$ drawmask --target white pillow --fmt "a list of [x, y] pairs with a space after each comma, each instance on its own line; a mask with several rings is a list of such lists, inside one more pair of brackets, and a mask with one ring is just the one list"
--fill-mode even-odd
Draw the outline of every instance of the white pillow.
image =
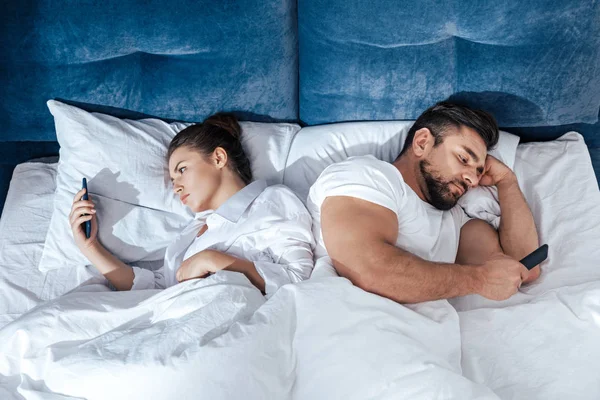
[[[180, 202], [173, 192], [165, 158], [168, 146], [173, 136], [191, 123], [167, 123], [158, 119], [128, 120], [97, 113], [91, 113], [51, 99], [47, 104], [54, 117], [60, 152], [54, 208], [39, 267], [42, 271], [90, 264], [74, 243], [68, 219], [74, 195], [80, 190], [82, 177], [88, 178], [88, 188], [96, 205], [99, 224], [99, 240], [111, 253], [124, 262], [155, 261], [161, 264], [166, 246], [193, 217], [193, 213]], [[242, 122], [242, 142], [250, 159], [255, 179], [261, 178], [272, 184], [281, 183], [284, 163], [292, 138], [299, 129], [299, 125]]]
[[518, 147], [515, 163], [515, 169], [521, 188], [530, 207], [537, 227], [541, 243], [547, 243], [549, 247], [548, 261], [541, 265], [542, 274], [539, 279], [532, 285], [523, 289], [526, 293], [537, 294], [555, 288], [576, 285], [600, 280], [600, 192], [588, 149], [582, 136], [575, 132], [569, 132], [555, 141], [523, 144]]
[[[372, 155], [383, 161], [392, 162], [396, 159], [403, 147], [408, 132], [415, 121], [385, 121], [381, 122], [356, 122], [332, 124], [308, 127], [304, 128], [295, 136], [290, 149], [286, 165], [283, 183], [296, 192], [305, 203], [310, 188], [324, 169], [331, 164], [340, 162], [352, 156]], [[510, 166], [514, 163], [514, 152], [519, 140], [517, 136], [501, 131], [498, 145], [490, 153]], [[492, 193], [482, 190], [480, 194], [493, 198]]]

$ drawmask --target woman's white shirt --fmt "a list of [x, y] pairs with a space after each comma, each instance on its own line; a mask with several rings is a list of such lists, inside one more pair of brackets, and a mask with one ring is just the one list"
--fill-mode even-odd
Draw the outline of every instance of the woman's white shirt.
[[[216, 210], [198, 213], [193, 220], [166, 249], [164, 264], [158, 271], [152, 271], [133, 266], [134, 278], [132, 290], [169, 287], [177, 284], [176, 272], [184, 260], [203, 250], [211, 249], [253, 262], [256, 269], [265, 282], [265, 292], [268, 297], [284, 284], [299, 282], [308, 278], [314, 266], [312, 250], [314, 243], [312, 232], [312, 219], [304, 205], [290, 189], [282, 185], [267, 186], [265, 181], [259, 180], [251, 183], [235, 194]], [[208, 229], [201, 235], [196, 235], [205, 223]]]

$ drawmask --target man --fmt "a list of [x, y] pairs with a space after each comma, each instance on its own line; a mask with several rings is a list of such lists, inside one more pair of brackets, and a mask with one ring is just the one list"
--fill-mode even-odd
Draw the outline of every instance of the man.
[[[476, 293], [493, 300], [504, 300], [517, 292], [521, 285], [537, 279], [540, 273], [539, 266], [529, 271], [517, 261], [538, 248], [538, 236], [532, 215], [521, 192], [515, 174], [505, 165], [486, 152], [498, 142], [499, 133], [495, 119], [488, 113], [449, 103], [441, 102], [425, 111], [410, 129], [402, 152], [392, 164], [370, 156], [354, 157], [326, 168], [310, 190], [308, 205], [313, 217], [313, 229], [317, 242], [317, 263], [330, 262], [339, 274], [365, 290], [402, 303], [414, 303], [448, 298]], [[470, 219], [456, 203], [466, 191], [479, 185], [497, 186], [501, 213], [501, 221], [498, 231], [482, 220]]]

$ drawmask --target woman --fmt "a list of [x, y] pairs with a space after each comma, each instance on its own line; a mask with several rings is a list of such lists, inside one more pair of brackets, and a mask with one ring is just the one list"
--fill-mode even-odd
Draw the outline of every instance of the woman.
[[[240, 138], [241, 129], [235, 117], [230, 114], [219, 113], [208, 118], [203, 123], [190, 126], [178, 133], [169, 145], [167, 157], [173, 189], [183, 203], [196, 213], [196, 217], [167, 248], [163, 267], [155, 272], [124, 264], [103, 247], [97, 238], [97, 218], [93, 200], [82, 200], [84, 189], [76, 194], [69, 217], [75, 241], [80, 250], [117, 290], [128, 290], [169, 287], [185, 280], [204, 277], [222, 270], [241, 272], [264, 294], [271, 295], [282, 285], [307, 279], [313, 267], [311, 217], [302, 203], [289, 188], [279, 185], [267, 187], [264, 181], [253, 181], [250, 163], [242, 147]], [[90, 219], [92, 226], [90, 238], [86, 238], [82, 224]]]

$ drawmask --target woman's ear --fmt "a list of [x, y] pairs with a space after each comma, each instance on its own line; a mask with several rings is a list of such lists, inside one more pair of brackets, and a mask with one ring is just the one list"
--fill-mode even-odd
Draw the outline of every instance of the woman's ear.
[[431, 132], [428, 128], [421, 128], [415, 132], [412, 144], [412, 148], [413, 152], [417, 158], [422, 158], [420, 157], [426, 156], [429, 151], [433, 146], [434, 138]]
[[219, 169], [223, 168], [227, 165], [228, 157], [227, 153], [222, 147], [218, 147], [214, 150], [212, 158], [215, 166]]

